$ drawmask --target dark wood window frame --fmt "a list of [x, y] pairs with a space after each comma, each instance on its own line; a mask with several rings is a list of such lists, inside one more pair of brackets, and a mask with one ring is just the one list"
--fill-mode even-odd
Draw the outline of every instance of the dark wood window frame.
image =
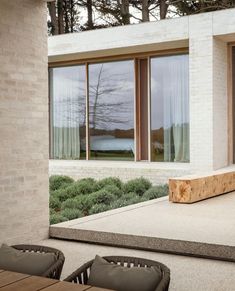
[[[150, 78], [151, 80], [150, 71], [150, 57], [183, 54], [188, 53], [188, 48], [180, 48], [178, 49], [140, 53], [97, 58], [79, 60], [55, 62], [49, 62], [49, 69], [61, 67], [80, 65], [85, 65], [86, 69], [86, 144], [86, 160], [90, 160], [89, 123], [89, 64], [105, 62], [127, 60], [134, 60], [135, 68], [135, 102], [134, 111], [135, 120], [134, 129], [135, 133], [134, 137], [135, 143], [135, 161], [147, 161], [151, 162], [150, 139], [150, 106], [151, 108], [150, 99]], [[53, 143], [51, 132], [51, 98], [49, 94], [49, 129], [50, 139], [49, 137], [50, 145]], [[140, 84], [140, 80], [144, 75], [144, 83]], [[51, 92], [50, 83], [49, 82], [49, 93]], [[51, 159], [51, 152], [49, 149], [50, 155]]]
[[136, 161], [149, 161], [149, 58], [139, 58], [135, 59], [136, 75], [136, 133]]

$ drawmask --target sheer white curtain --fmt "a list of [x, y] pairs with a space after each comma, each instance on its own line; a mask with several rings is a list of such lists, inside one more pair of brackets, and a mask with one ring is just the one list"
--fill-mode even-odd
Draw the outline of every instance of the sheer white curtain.
[[53, 136], [52, 143], [53, 141], [53, 157], [60, 159], [80, 159], [80, 144], [79, 121], [79, 110], [78, 97], [79, 93], [78, 88], [78, 70], [74, 67], [69, 67], [67, 68], [56, 68], [52, 70], [50, 78], [52, 83], [51, 84], [52, 92], [51, 98], [53, 103], [52, 110], [53, 122], [53, 126], [52, 130]]
[[162, 93], [164, 101], [164, 161], [187, 162], [189, 161], [189, 88], [188, 55], [181, 55], [177, 56], [164, 57], [162, 61], [164, 62], [163, 69], [161, 72], [162, 86]]

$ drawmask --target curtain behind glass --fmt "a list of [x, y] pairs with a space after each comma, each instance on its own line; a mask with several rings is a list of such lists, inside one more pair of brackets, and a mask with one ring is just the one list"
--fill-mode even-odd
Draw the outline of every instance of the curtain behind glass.
[[85, 151], [85, 137], [83, 133], [85, 126], [85, 73], [84, 66], [76, 66], [72, 67], [56, 68], [51, 70], [51, 98], [53, 103], [52, 108], [52, 114], [53, 118], [52, 123], [52, 156], [56, 159], [77, 159], [81, 158], [81, 150]]
[[159, 107], [162, 112], [158, 112], [161, 117], [154, 117], [154, 111], [155, 109], [152, 105], [152, 122], [155, 126], [155, 130], [162, 128], [163, 134], [163, 161], [188, 162], [189, 160], [189, 90], [188, 67], [188, 55], [179, 55], [177, 56], [173, 56], [161, 57], [152, 59], [152, 76], [153, 80], [152, 97], [156, 99], [152, 103]]

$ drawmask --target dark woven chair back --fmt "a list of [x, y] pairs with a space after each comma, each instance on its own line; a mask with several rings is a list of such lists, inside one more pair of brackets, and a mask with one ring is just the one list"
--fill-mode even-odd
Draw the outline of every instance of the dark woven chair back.
[[[102, 257], [109, 262], [130, 268], [133, 267], [147, 267], [156, 266], [161, 269], [162, 276], [161, 280], [159, 284], [156, 288], [155, 291], [164, 291], [168, 290], [170, 281], [170, 271], [168, 267], [161, 263], [156, 261], [144, 259], [142, 258], [128, 257], [120, 256], [104, 256], [106, 257]], [[90, 270], [94, 260], [91, 260], [80, 267], [64, 280], [64, 281], [71, 282], [79, 284], [87, 284], [90, 272]]]
[[65, 259], [64, 255], [60, 250], [53, 248], [44, 246], [36, 245], [26, 245], [22, 244], [20, 245], [13, 245], [12, 247], [18, 250], [25, 252], [47, 253], [54, 253], [56, 257], [56, 260], [54, 264], [50, 266], [50, 268], [46, 270], [45, 271], [42, 275], [42, 277], [45, 277], [55, 279], [60, 279], [61, 274]]

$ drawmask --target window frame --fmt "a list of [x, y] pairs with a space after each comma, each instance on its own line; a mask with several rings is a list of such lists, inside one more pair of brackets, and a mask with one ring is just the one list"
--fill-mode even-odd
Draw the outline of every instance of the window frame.
[[[87, 69], [86, 83], [87, 89], [87, 94], [86, 98], [87, 102], [87, 118], [88, 118], [86, 126], [88, 129], [88, 137], [87, 141], [88, 149], [88, 156], [87, 160], [98, 161], [100, 159], [94, 159], [90, 157], [90, 152], [91, 154], [90, 147], [90, 140], [89, 142], [90, 134], [90, 129], [89, 110], [90, 106], [89, 101], [89, 65], [103, 64], [107, 63], [111, 63], [127, 61], [132, 61], [133, 63], [133, 88], [134, 88], [133, 93], [133, 107], [134, 113], [133, 111], [134, 121], [134, 143], [135, 147], [134, 158], [133, 160], [127, 160], [127, 162], [131, 162], [136, 161], [137, 152], [136, 151], [136, 127], [137, 129], [136, 122], [136, 77], [135, 64], [135, 60], [134, 58], [131, 58], [127, 59], [121, 59], [109, 60], [101, 62], [92, 62], [86, 63]], [[107, 159], [102, 159], [100, 161], [110, 161]], [[116, 160], [114, 161], [122, 162], [122, 160]]]
[[[90, 138], [89, 123], [89, 65], [94, 64], [119, 61], [132, 60], [134, 65], [134, 100], [134, 135], [135, 153], [134, 162], [141, 162], [140, 158], [139, 148], [137, 144], [138, 132], [141, 130], [138, 128], [137, 111], [137, 103], [139, 92], [139, 75], [138, 64], [139, 60], [143, 59], [147, 59], [147, 69], [148, 73], [147, 88], [148, 105], [146, 109], [148, 116], [148, 158], [147, 162], [156, 163], [167, 163], [165, 162], [157, 162], [151, 161], [151, 94], [151, 58], [162, 56], [180, 55], [185, 54], [189, 54], [189, 50], [187, 46], [182, 48], [172, 49], [168, 50], [154, 51], [139, 53], [122, 55], [118, 55], [105, 57], [93, 58], [77, 60], [67, 61], [63, 61], [49, 62], [48, 67], [48, 80], [50, 81], [51, 77], [50, 74], [50, 70], [54, 68], [59, 68], [75, 66], [80, 65], [84, 65], [86, 74], [85, 78], [86, 104], [86, 161], [90, 160], [90, 143], [89, 136]], [[51, 82], [49, 82], [48, 90], [49, 96], [49, 159], [54, 159], [51, 155], [51, 145], [53, 142], [53, 137], [51, 129], [51, 119], [52, 121], [51, 111], [52, 109]], [[91, 161], [101, 162], [108, 160], [93, 160]], [[121, 162], [132, 162], [130, 161], [118, 161]]]
[[[167, 161], [168, 162], [162, 161], [153, 161], [152, 158], [152, 140], [151, 127], [152, 129], [151, 122], [151, 117], [152, 109], [151, 102], [152, 98], [151, 93], [151, 78], [152, 80], [151, 71], [151, 59], [157, 58], [160, 57], [176, 56], [183, 55], [188, 55], [189, 57], [189, 53], [186, 53], [182, 52], [182, 53], [167, 55], [149, 56], [149, 106], [150, 104], [149, 111], [149, 162], [158, 163], [168, 163], [173, 164], [177, 163], [182, 164], [189, 164], [190, 162], [190, 137], [189, 140], [189, 160], [185, 162], [181, 162]], [[189, 136], [190, 134], [190, 119], [189, 121]], [[189, 117], [190, 115], [190, 104], [189, 106]], [[189, 73], [189, 67], [188, 69], [188, 75]], [[190, 94], [189, 96], [189, 102], [190, 100]], [[189, 75], [188, 76], [189, 78]]]
[[89, 135], [87, 135], [87, 101], [88, 103], [87, 96], [87, 84], [89, 84], [87, 81], [86, 65], [82, 63], [80, 63], [76, 65], [57, 66], [55, 67], [48, 67], [48, 113], [49, 119], [48, 117], [49, 135], [49, 159], [53, 159], [58, 160], [52, 157], [53, 154], [54, 156], [54, 150], [52, 150], [52, 146], [54, 142], [53, 137], [53, 133], [52, 124], [54, 115], [53, 108], [53, 102], [52, 97], [53, 93], [53, 88], [51, 85], [51, 75], [52, 69], [56, 68], [60, 68], [76, 66], [80, 66], [84, 65], [85, 69], [85, 92], [86, 104], [85, 102], [86, 110], [86, 154], [86, 158], [84, 159], [78, 159], [81, 160], [88, 160], [87, 157], [90, 154], [88, 153], [87, 152], [87, 146], [88, 148], [87, 141], [87, 136], [89, 140]]

